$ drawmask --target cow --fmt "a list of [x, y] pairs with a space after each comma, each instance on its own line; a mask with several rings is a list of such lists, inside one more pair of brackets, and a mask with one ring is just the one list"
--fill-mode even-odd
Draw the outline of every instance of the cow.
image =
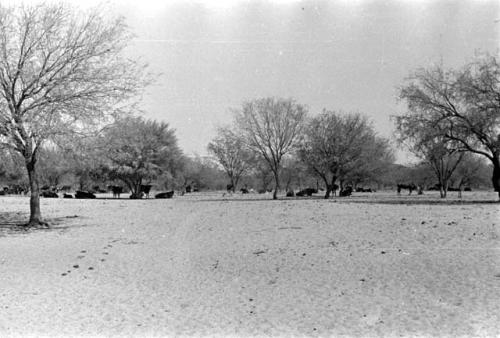
[[78, 199], [95, 199], [96, 197], [93, 193], [86, 191], [77, 190], [75, 194], [75, 198]]
[[413, 183], [409, 183], [411, 184], [397, 184], [397, 194], [400, 195], [402, 189], [407, 189], [409, 190], [409, 194], [410, 196], [413, 190], [417, 190], [417, 186]]
[[123, 191], [123, 187], [121, 186], [110, 185], [109, 187], [108, 185], [108, 190], [111, 190], [113, 194], [113, 198], [120, 198], [120, 195]]
[[73, 195], [65, 193], [63, 194], [63, 198], [73, 198]]
[[295, 195], [294, 191], [290, 189], [290, 191], [289, 189], [286, 193], [286, 197], [295, 197]]
[[48, 198], [57, 198], [59, 197], [57, 193], [54, 192], [49, 190], [44, 190], [46, 191], [42, 191], [40, 195], [43, 197]]
[[370, 192], [370, 193], [374, 191], [370, 188], [366, 188], [358, 187], [357, 189], [356, 187], [356, 192]]
[[153, 185], [140, 185], [140, 193], [145, 193], [143, 194], [147, 197], [145, 198], [149, 198], [149, 194], [151, 190], [152, 186]]
[[337, 190], [339, 189], [339, 185], [335, 184], [334, 183], [331, 187], [332, 194], [333, 196], [337, 196]]
[[312, 196], [313, 193], [318, 193], [318, 190], [314, 188], [307, 188], [298, 192], [296, 195], [300, 197], [305, 196]]
[[138, 192], [140, 193], [131, 193], [131, 196], [130, 194], [129, 199], [142, 199], [144, 195], [144, 193], [142, 192]]
[[248, 194], [249, 192], [250, 191], [246, 188], [244, 187], [240, 189], [241, 193], [244, 194]]
[[232, 193], [234, 189], [234, 188], [233, 184], [227, 184], [226, 189], [226, 190], [228, 193]]
[[353, 189], [351, 186], [348, 186], [346, 187], [342, 190], [339, 192], [339, 196], [341, 197], [345, 197], [350, 196], [352, 195]]
[[155, 198], [160, 199], [169, 199], [173, 197], [174, 193], [173, 189], [172, 191], [165, 192], [159, 193], [155, 195]]

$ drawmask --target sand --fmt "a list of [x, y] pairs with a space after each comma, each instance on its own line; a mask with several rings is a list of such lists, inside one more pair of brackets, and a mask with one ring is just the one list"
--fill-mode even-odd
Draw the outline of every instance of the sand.
[[196, 336], [252, 337], [257, 336], [303, 337], [484, 336], [500, 336], [500, 203], [486, 203], [495, 200], [495, 193], [468, 193], [461, 202], [454, 196], [444, 203], [434, 194], [410, 197], [388, 192], [325, 200], [315, 199], [270, 200], [270, 195], [225, 195], [218, 193], [198, 193], [167, 200], [92, 200], [42, 199], [42, 213], [53, 225], [53, 229], [24, 232], [8, 230], [9, 225], [25, 220], [29, 200], [25, 197], [4, 197], [0, 198], [0, 282], [0, 337], [38, 336], [125, 336], [129, 337]]

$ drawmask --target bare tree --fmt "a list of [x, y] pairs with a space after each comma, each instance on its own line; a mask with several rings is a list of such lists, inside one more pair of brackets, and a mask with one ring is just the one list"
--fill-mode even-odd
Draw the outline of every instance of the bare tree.
[[441, 66], [417, 70], [406, 85], [401, 89], [400, 97], [408, 103], [408, 112], [400, 118], [410, 121], [415, 119], [425, 128], [431, 128], [447, 139], [456, 142], [459, 150], [469, 151], [486, 157], [493, 165], [492, 183], [500, 199], [500, 65], [496, 57], [490, 56], [483, 56], [476, 59], [461, 69], [445, 71]]
[[437, 180], [438, 180], [441, 198], [446, 198], [450, 179], [464, 157], [464, 151], [461, 151], [457, 142], [451, 140], [442, 135], [440, 130], [429, 125], [427, 121], [413, 117], [409, 118], [405, 116], [398, 116], [395, 118], [396, 126], [396, 133], [399, 143], [404, 145], [416, 156], [428, 164], [433, 171]]
[[63, 4], [43, 4], [34, 6], [0, 7], [0, 140], [2, 144], [20, 153], [24, 159], [29, 178], [31, 194], [29, 226], [48, 226], [42, 219], [40, 208], [37, 163], [39, 152], [44, 142], [69, 134], [87, 133], [107, 119], [119, 108], [118, 103], [125, 102], [146, 85], [145, 69], [136, 62], [122, 58], [121, 53], [130, 38], [122, 18], [108, 20], [101, 16], [102, 11], [95, 9], [88, 12], [77, 12]]
[[224, 169], [230, 180], [230, 185], [234, 193], [240, 179], [249, 169], [254, 159], [254, 154], [248, 149], [246, 147], [244, 139], [239, 135], [234, 132], [228, 127], [222, 127], [217, 129], [217, 136], [208, 145], [208, 151], [214, 156], [217, 161]]
[[[299, 157], [310, 169], [314, 173], [324, 181], [326, 188], [325, 198], [328, 199], [335, 186], [337, 180], [343, 181], [349, 173], [358, 170], [370, 170], [369, 159], [374, 159], [370, 152], [377, 151], [377, 158], [383, 158], [388, 150], [388, 142], [376, 136], [372, 126], [368, 123], [367, 119], [360, 114], [355, 113], [345, 114], [325, 110], [323, 113], [311, 119], [306, 129], [304, 141], [300, 146]], [[375, 165], [370, 169], [375, 169]]]
[[275, 185], [275, 189], [273, 195], [273, 199], [277, 199], [277, 194], [280, 187], [279, 179], [282, 157], [292, 151], [297, 144], [303, 128], [303, 124], [306, 116], [306, 108], [291, 99], [273, 98], [264, 98], [244, 103], [241, 110], [235, 112], [236, 116], [236, 122], [239, 128], [239, 132], [243, 135], [248, 147], [261, 156], [269, 166], [274, 175]]
[[344, 174], [344, 180], [347, 181], [352, 182], [354, 188], [356, 188], [357, 184], [370, 184], [379, 183], [383, 174], [388, 171], [395, 160], [394, 152], [388, 140], [379, 136], [374, 136], [373, 141], [364, 144], [363, 150], [360, 154], [359, 158], [349, 166], [349, 170]]
[[486, 174], [489, 170], [486, 162], [484, 158], [479, 155], [470, 152], [468, 153], [464, 153], [464, 157], [458, 166], [450, 180], [458, 190], [458, 197], [461, 198], [462, 196], [462, 192], [466, 186], [470, 188], [473, 185], [479, 186], [488, 184], [488, 175]]

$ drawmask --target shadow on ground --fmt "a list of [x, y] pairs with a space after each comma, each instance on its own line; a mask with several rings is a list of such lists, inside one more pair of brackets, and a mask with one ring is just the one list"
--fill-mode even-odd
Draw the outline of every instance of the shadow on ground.
[[349, 203], [372, 204], [412, 205], [459, 205], [482, 204], [500, 204], [500, 200], [482, 200], [462, 199], [464, 200], [456, 199], [428, 199], [403, 197], [399, 198], [367, 198], [362, 196], [340, 197], [335, 197], [325, 200], [323, 196], [312, 196], [310, 197], [293, 197], [289, 198], [281, 197], [276, 200], [269, 198], [214, 198], [193, 200], [192, 202], [228, 202], [235, 203], [242, 202], [246, 203], [251, 202], [258, 202], [267, 201], [271, 202], [276, 201], [298, 201], [305, 200], [303, 201], [311, 200], [324, 201], [332, 203]]
[[[70, 219], [80, 218], [76, 215], [53, 218], [49, 218], [45, 219], [49, 224], [50, 228], [29, 228], [25, 226], [29, 218], [29, 214], [20, 212], [0, 212], [0, 236], [3, 236], [13, 234], [25, 234], [30, 233], [36, 231], [66, 231], [70, 228], [75, 226], [68, 225]], [[75, 227], [80, 227], [84, 225], [80, 225]]]

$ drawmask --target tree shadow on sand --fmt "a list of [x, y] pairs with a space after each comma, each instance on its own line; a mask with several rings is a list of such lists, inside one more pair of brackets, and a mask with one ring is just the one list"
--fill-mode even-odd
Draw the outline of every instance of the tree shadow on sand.
[[49, 224], [49, 228], [35, 228], [26, 226], [29, 216], [27, 213], [19, 212], [0, 212], [0, 237], [3, 236], [15, 234], [25, 234], [37, 231], [55, 231], [64, 232], [72, 228], [85, 226], [83, 225], [69, 225], [71, 219], [80, 217], [76, 215], [62, 217], [50, 218], [46, 219]]
[[374, 204], [408, 205], [460, 205], [483, 204], [500, 204], [500, 201], [496, 200], [478, 199], [444, 199], [400, 197], [391, 198], [387, 197], [367, 197], [363, 196], [335, 197], [325, 200], [323, 196], [312, 196], [310, 197], [281, 197], [276, 200], [268, 197], [246, 198], [210, 198], [194, 200], [191, 202], [215, 202], [236, 203], [241, 202], [246, 203], [267, 201], [271, 203], [287, 201], [323, 201], [333, 203], [338, 203], [342, 204], [347, 203]]

